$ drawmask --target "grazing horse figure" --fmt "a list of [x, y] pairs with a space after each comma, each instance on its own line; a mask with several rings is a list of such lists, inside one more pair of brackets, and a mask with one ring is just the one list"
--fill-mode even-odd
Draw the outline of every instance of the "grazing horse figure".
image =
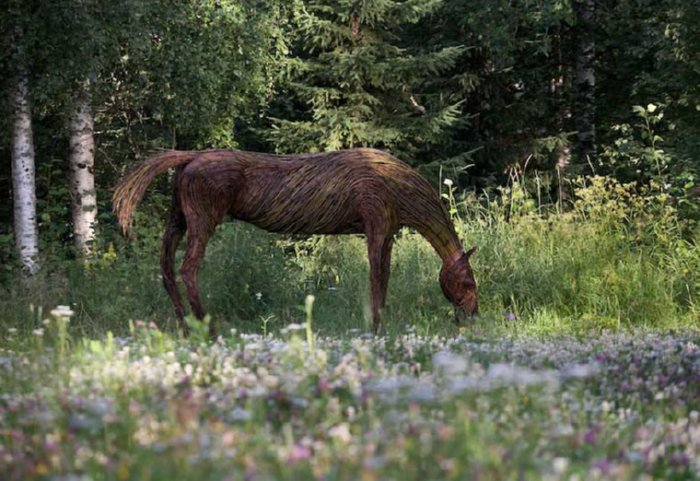
[[161, 251], [161, 272], [164, 285], [175, 307], [180, 326], [186, 333], [185, 308], [176, 284], [174, 261], [177, 247], [186, 232], [188, 244], [180, 272], [194, 316], [202, 320], [205, 313], [199, 296], [197, 276], [207, 243], [216, 227], [228, 215], [272, 232], [294, 234], [366, 234], [370, 268], [372, 320], [375, 334], [380, 326], [380, 311], [385, 304], [390, 268], [390, 259], [394, 235], [402, 225], [413, 228], [429, 241], [444, 263], [438, 279], [446, 298], [453, 303], [458, 321], [478, 312], [477, 291], [469, 260], [475, 248], [464, 251], [446, 210], [434, 189], [415, 171], [406, 164], [387, 153], [375, 149], [359, 148], [334, 152], [293, 155], [277, 155], [231, 150], [185, 151], [164, 151], [134, 166], [119, 183], [113, 197], [115, 213], [124, 232], [128, 231], [133, 213], [154, 177], [170, 168], [176, 168], [171, 205]]

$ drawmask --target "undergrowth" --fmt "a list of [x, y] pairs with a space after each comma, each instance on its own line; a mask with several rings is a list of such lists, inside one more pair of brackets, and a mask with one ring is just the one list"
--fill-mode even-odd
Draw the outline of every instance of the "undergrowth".
[[[639, 192], [631, 185], [624, 185], [608, 178], [596, 177], [569, 187], [569, 205], [545, 204], [529, 193], [524, 181], [515, 182], [493, 199], [459, 195], [448, 181], [444, 196], [466, 248], [476, 243], [478, 250], [472, 261], [480, 292], [481, 316], [472, 328], [483, 331], [549, 334], [563, 332], [582, 333], [638, 327], [673, 327], [698, 324], [700, 309], [698, 302], [700, 262], [697, 229], [679, 219], [671, 198], [658, 187]], [[315, 294], [316, 329], [325, 334], [369, 328], [369, 289], [366, 245], [362, 236], [319, 236], [296, 238], [269, 234], [239, 221], [222, 224], [209, 246], [200, 277], [203, 302], [221, 331], [234, 328], [249, 332], [267, 332], [304, 319], [303, 302], [306, 294]], [[14, 278], [4, 283], [0, 300], [3, 327], [29, 331], [40, 326], [46, 308], [68, 303], [76, 313], [70, 328], [84, 334], [127, 331], [127, 320], [154, 321], [169, 330], [176, 326], [172, 306], [161, 285], [158, 263], [160, 223], [138, 222], [136, 239], [103, 247], [89, 264], [47, 264], [42, 274], [30, 280]], [[388, 299], [384, 318], [388, 331], [401, 331], [410, 324], [424, 334], [454, 331], [452, 308], [442, 295], [437, 280], [440, 262], [429, 244], [415, 232], [401, 230], [394, 249]]]

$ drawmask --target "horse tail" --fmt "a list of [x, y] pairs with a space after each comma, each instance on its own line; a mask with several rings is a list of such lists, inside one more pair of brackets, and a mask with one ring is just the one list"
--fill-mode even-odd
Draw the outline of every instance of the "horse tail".
[[124, 234], [128, 234], [131, 224], [133, 213], [143, 197], [146, 190], [155, 177], [168, 169], [184, 165], [192, 161], [198, 153], [194, 152], [173, 150], [159, 153], [132, 167], [122, 178], [116, 188], [112, 198], [114, 211], [117, 217], [118, 222]]

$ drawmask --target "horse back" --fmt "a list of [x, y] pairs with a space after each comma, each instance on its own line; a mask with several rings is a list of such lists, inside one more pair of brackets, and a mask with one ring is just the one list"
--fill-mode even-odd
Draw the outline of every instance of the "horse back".
[[207, 153], [187, 167], [185, 174], [210, 178], [211, 194], [228, 202], [228, 213], [233, 217], [253, 224], [271, 232], [303, 234], [339, 234], [364, 232], [364, 219], [369, 209], [383, 211], [373, 214], [392, 216], [403, 186], [411, 186], [407, 178], [417, 174], [404, 163], [383, 152], [371, 149], [355, 149], [326, 153], [281, 156], [239, 151], [215, 151]]

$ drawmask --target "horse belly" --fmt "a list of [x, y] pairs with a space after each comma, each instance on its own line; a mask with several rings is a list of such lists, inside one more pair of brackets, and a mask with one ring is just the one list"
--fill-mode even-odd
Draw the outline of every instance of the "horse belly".
[[321, 190], [314, 193], [316, 195], [302, 195], [298, 192], [279, 192], [275, 195], [266, 195], [254, 200], [256, 206], [244, 213], [234, 213], [234, 217], [251, 223], [261, 228], [271, 232], [291, 234], [346, 234], [363, 232], [363, 222], [355, 205], [349, 200], [349, 196], [335, 195], [329, 195]]

